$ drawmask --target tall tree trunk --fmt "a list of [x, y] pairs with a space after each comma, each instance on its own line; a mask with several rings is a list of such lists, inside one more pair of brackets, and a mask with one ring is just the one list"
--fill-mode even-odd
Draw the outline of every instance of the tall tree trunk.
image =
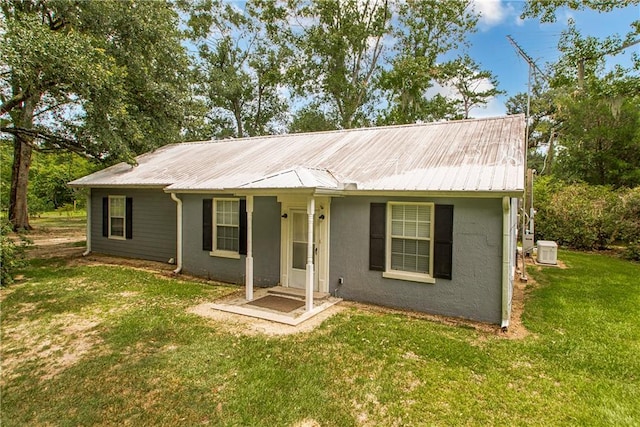
[[[32, 140], [17, 133], [14, 137], [14, 157], [13, 161], [11, 185], [9, 208], [9, 219], [13, 226], [14, 230], [28, 230], [32, 229], [29, 222], [27, 199], [29, 172], [31, 164], [32, 146]], [[18, 119], [14, 121], [16, 127], [31, 129], [33, 125], [33, 114], [35, 109], [36, 101], [32, 98], [28, 98], [24, 103], [18, 114]]]

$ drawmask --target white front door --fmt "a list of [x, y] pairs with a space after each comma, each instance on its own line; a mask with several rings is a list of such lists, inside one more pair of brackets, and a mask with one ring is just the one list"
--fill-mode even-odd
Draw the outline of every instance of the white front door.
[[[290, 221], [289, 240], [289, 263], [289, 286], [302, 289], [305, 289], [306, 277], [306, 269], [308, 245], [308, 216], [306, 210], [294, 209], [290, 209], [289, 214]], [[314, 256], [314, 272], [317, 271], [316, 265], [318, 261], [316, 251], [317, 246], [314, 241], [314, 246], [313, 250]], [[318, 291], [318, 275], [314, 273], [314, 291]], [[317, 230], [314, 230], [314, 240], [317, 235]], [[316, 220], [313, 224], [317, 224]]]

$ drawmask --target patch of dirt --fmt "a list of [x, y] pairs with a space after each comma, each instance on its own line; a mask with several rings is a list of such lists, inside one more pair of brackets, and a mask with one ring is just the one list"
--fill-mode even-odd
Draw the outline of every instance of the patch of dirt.
[[86, 234], [84, 229], [64, 227], [37, 227], [27, 233], [26, 237], [31, 243], [27, 252], [27, 257], [31, 259], [40, 258], [44, 258], [61, 257], [65, 258], [79, 255], [85, 250], [84, 246], [78, 246], [79, 242], [83, 242], [86, 238]]
[[85, 257], [81, 256], [70, 257], [69, 264], [71, 266], [90, 265], [112, 265], [123, 266], [135, 269], [153, 272], [165, 276], [173, 275], [173, 271], [177, 266], [163, 262], [136, 259], [130, 258], [118, 257], [96, 253], [91, 253]]
[[84, 318], [74, 314], [62, 314], [46, 320], [24, 321], [8, 327], [3, 326], [3, 356], [0, 364], [3, 374], [0, 383], [4, 386], [9, 381], [19, 375], [19, 369], [22, 365], [36, 362], [43, 380], [50, 379], [80, 361], [84, 355], [90, 351], [100, 343], [100, 339], [94, 329], [101, 321], [97, 318]]

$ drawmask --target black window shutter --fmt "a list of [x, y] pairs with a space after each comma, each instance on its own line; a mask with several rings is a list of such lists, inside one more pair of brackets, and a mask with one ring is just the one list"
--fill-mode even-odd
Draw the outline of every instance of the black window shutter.
[[246, 204], [246, 200], [242, 199], [239, 202], [239, 254], [247, 255], [247, 219]]
[[108, 197], [103, 197], [102, 202], [102, 233], [103, 237], [108, 237], [109, 233], [109, 201]]
[[202, 250], [213, 251], [213, 223], [212, 225], [213, 217], [213, 199], [203, 199], [202, 220]]
[[132, 198], [126, 198], [126, 216], [125, 235], [126, 239], [132, 239], [133, 219], [133, 217]]
[[369, 267], [370, 270], [381, 271], [385, 271], [385, 239], [386, 217], [386, 203], [370, 203], [370, 234], [369, 257], [370, 264]]
[[453, 205], [435, 205], [435, 214], [434, 259], [434, 278], [452, 279], [452, 258], [453, 236]]

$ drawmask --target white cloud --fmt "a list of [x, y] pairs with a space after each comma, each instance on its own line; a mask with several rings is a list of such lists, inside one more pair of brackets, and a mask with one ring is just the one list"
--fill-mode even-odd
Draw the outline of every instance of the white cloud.
[[474, 118], [493, 117], [502, 116], [506, 114], [506, 107], [503, 101], [494, 96], [485, 106], [471, 108], [470, 116]]
[[487, 30], [501, 24], [509, 17], [517, 14], [512, 4], [504, 4], [501, 0], [473, 0], [473, 8], [475, 12], [479, 17], [479, 26], [481, 30]]

